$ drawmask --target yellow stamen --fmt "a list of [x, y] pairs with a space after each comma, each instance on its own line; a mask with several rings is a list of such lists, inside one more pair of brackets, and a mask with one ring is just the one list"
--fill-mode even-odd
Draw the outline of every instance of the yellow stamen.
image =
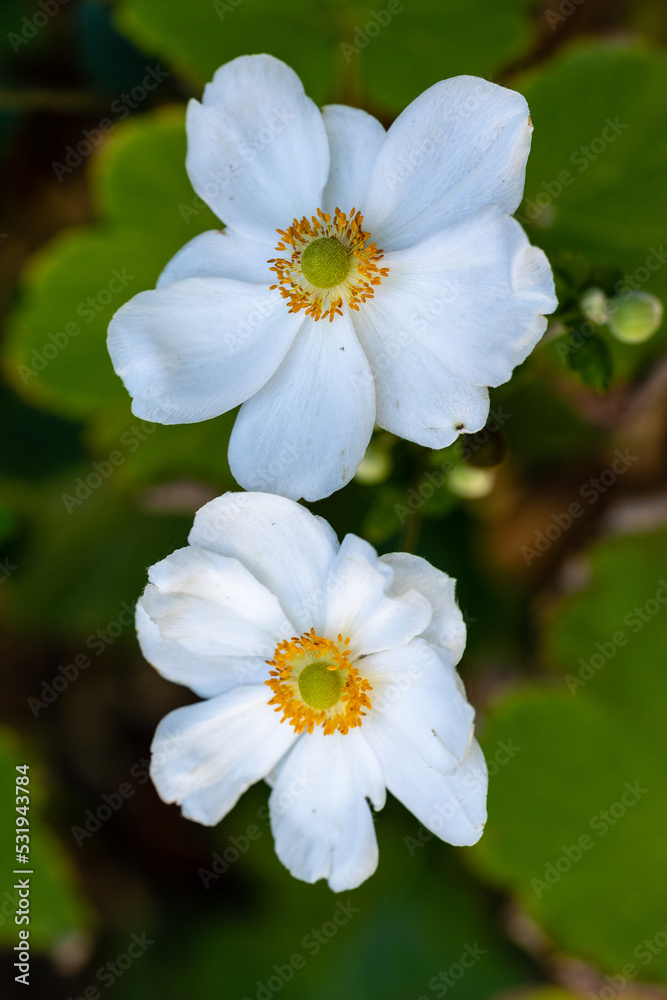
[[[335, 315], [342, 315], [343, 299], [353, 311], [374, 295], [375, 288], [389, 273], [389, 269], [377, 267], [384, 254], [374, 243], [367, 243], [370, 234], [362, 229], [363, 216], [353, 208], [348, 216], [336, 207], [333, 219], [318, 207], [317, 215], [294, 221], [286, 231], [276, 230], [282, 238], [275, 251], [290, 253], [289, 257], [268, 260], [278, 277], [278, 284], [272, 285], [289, 303], [289, 312], [296, 312], [303, 309], [316, 320], [327, 318], [332, 322]], [[320, 268], [313, 269], [306, 253], [311, 245], [320, 240], [334, 240], [342, 250], [335, 249], [336, 266], [328, 266], [327, 273], [332, 284], [321, 286]], [[320, 254], [326, 244], [319, 243]], [[344, 254], [347, 259], [346, 267], [342, 262]], [[304, 255], [306, 255], [306, 267], [304, 272]]]
[[[349, 639], [339, 634], [336, 642], [317, 636], [312, 628], [309, 633], [281, 642], [276, 648], [273, 660], [266, 662], [276, 669], [270, 670], [270, 679], [265, 682], [275, 694], [268, 703], [284, 713], [281, 722], [288, 721], [297, 733], [312, 732], [316, 725], [322, 725], [324, 734], [329, 735], [337, 731], [346, 734], [350, 729], [361, 725], [362, 718], [371, 704], [366, 692], [372, 690], [368, 681], [360, 677], [357, 668], [350, 662]], [[338, 672], [334, 684], [323, 675], [325, 671]]]

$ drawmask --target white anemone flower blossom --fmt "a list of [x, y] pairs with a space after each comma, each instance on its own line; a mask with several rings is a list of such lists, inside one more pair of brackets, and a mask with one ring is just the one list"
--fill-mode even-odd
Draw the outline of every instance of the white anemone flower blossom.
[[381, 556], [366, 542], [350, 533], [340, 544], [328, 523], [288, 498], [262, 493], [229, 493], [205, 505], [196, 516], [188, 544], [153, 566], [136, 614], [142, 652], [165, 678], [187, 686], [205, 700], [170, 712], [159, 724], [152, 746], [151, 776], [163, 801], [180, 804], [183, 816], [206, 825], [218, 824], [248, 787], [264, 778], [271, 786], [269, 814], [277, 855], [294, 876], [309, 883], [325, 878], [335, 892], [355, 888], [375, 871], [379, 858], [372, 811], [383, 808], [387, 788], [434, 834], [454, 845], [473, 845], [481, 835], [486, 817], [487, 768], [473, 733], [474, 713], [455, 667], [465, 644], [465, 627], [454, 597], [454, 581], [419, 557], [402, 552]]
[[225, 224], [224, 230], [206, 232], [189, 241], [165, 267], [154, 290], [140, 292], [114, 315], [109, 328], [109, 352], [132, 398], [135, 415], [164, 424], [199, 422], [241, 405], [228, 446], [231, 471], [243, 487], [314, 501], [334, 492], [353, 478], [375, 425], [434, 450], [484, 426], [489, 410], [488, 387], [506, 382], [540, 339], [556, 303], [550, 264], [511, 216], [521, 202], [532, 126], [524, 96], [480, 78], [462, 76], [437, 83], [412, 102], [388, 130], [365, 111], [337, 104], [318, 109], [291, 68], [271, 56], [242, 56], [221, 67], [187, 113], [187, 170], [195, 192]]

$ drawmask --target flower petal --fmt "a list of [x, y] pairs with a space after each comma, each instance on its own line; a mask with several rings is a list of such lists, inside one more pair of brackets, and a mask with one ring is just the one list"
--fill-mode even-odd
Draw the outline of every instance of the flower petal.
[[380, 561], [374, 548], [367, 542], [349, 533], [341, 544], [340, 550], [331, 568], [327, 585], [327, 609], [325, 636], [333, 637], [340, 634], [351, 639], [349, 648], [354, 658], [392, 647], [402, 646], [425, 629], [430, 619], [431, 609], [428, 600], [415, 591], [407, 591], [398, 596], [391, 597], [388, 593], [393, 581], [393, 573], [389, 567]]
[[374, 239], [385, 251], [406, 248], [492, 202], [511, 215], [516, 210], [522, 198], [532, 127], [526, 102], [522, 95], [477, 77], [461, 76], [439, 82], [424, 92], [403, 111], [390, 128], [376, 159], [362, 212]]
[[271, 771], [298, 737], [291, 727], [280, 724], [276, 714], [267, 703], [267, 688], [263, 685], [239, 687], [212, 699], [172, 711], [159, 724], [152, 745], [151, 776], [163, 801], [181, 803], [183, 816], [206, 825], [214, 825], [229, 812], [244, 791]]
[[[409, 331], [456, 375], [474, 385], [497, 386], [508, 380], [514, 367], [524, 360], [539, 340], [546, 326], [544, 315], [556, 307], [552, 272], [544, 252], [530, 245], [521, 226], [494, 206], [489, 206], [475, 215], [432, 236], [410, 249], [386, 255], [384, 262], [391, 270], [373, 299], [365, 305], [371, 314], [380, 303], [384, 314], [394, 316], [398, 325]], [[376, 327], [380, 328], [381, 320], [374, 320]]]
[[333, 322], [306, 319], [283, 363], [270, 381], [241, 407], [231, 436], [229, 450], [230, 468], [237, 481], [248, 490], [267, 490], [295, 499], [318, 500], [343, 487], [354, 476], [371, 437], [375, 414], [375, 397], [371, 372], [348, 315], [336, 317]]
[[148, 584], [141, 600], [145, 610], [158, 627], [163, 638], [175, 640], [194, 653], [206, 656], [256, 656], [271, 657], [277, 644], [293, 633], [293, 625], [286, 617], [276, 597], [256, 579], [242, 563], [206, 549], [189, 546], [176, 551], [150, 568]]
[[375, 729], [383, 730], [396, 745], [409, 745], [430, 766], [446, 774], [454, 773], [466, 755], [472, 738], [474, 710], [467, 700], [463, 686], [447, 654], [430, 645], [422, 639], [416, 639], [402, 647], [373, 654], [364, 659], [362, 669], [372, 688], [370, 699], [372, 707], [364, 720], [364, 732], [373, 744]]
[[312, 734], [304, 734], [277, 769], [277, 777], [269, 801], [271, 821], [277, 855], [293, 876], [310, 883], [326, 877], [331, 889], [338, 892], [355, 888], [376, 871], [378, 860], [378, 850], [373, 821], [367, 798], [377, 810], [384, 806], [385, 792], [381, 769], [376, 758], [359, 730], [352, 730], [344, 736], [338, 732], [324, 737], [319, 729]]
[[362, 110], [342, 105], [329, 105], [321, 109], [330, 147], [330, 171], [322, 198], [322, 211], [333, 214], [337, 207], [348, 215], [353, 207], [359, 208], [363, 203], [375, 159], [386, 135], [384, 127], [374, 117]]
[[455, 374], [431, 351], [416, 340], [412, 328], [413, 318], [392, 309], [393, 297], [389, 294], [366, 303], [354, 317], [353, 323], [371, 366], [375, 383], [377, 412], [376, 421], [381, 427], [400, 437], [433, 449], [442, 448], [450, 444], [462, 433], [480, 430], [485, 424], [490, 407], [487, 388], [470, 384]]
[[406, 552], [384, 554], [379, 561], [390, 565], [394, 572], [394, 578], [389, 590], [389, 595], [399, 595], [408, 590], [416, 590], [428, 599], [432, 609], [432, 618], [426, 629], [421, 633], [421, 637], [430, 643], [447, 649], [452, 654], [452, 661], [455, 665], [462, 655], [466, 639], [466, 629], [462, 614], [455, 600], [455, 587], [456, 581], [420, 557]]
[[313, 214], [319, 203], [329, 170], [329, 149], [321, 114], [316, 106], [306, 95], [298, 76], [285, 64], [268, 55], [242, 56], [222, 66], [205, 89], [202, 103], [192, 100], [188, 106], [186, 126], [188, 141], [186, 168], [195, 191], [227, 225], [232, 225], [239, 233], [260, 239], [274, 238], [276, 229], [288, 227], [294, 218]]
[[275, 277], [268, 262], [275, 254], [275, 240], [260, 242], [246, 238], [228, 228], [224, 230], [211, 230], [200, 234], [183, 246], [168, 263], [158, 279], [156, 288], [165, 289], [175, 282], [196, 277], [213, 277], [233, 279], [244, 282], [269, 285], [274, 283]]
[[250, 397], [267, 382], [279, 366], [299, 327], [299, 320], [287, 312], [281, 299], [267, 287], [225, 279], [192, 278], [175, 283], [165, 290], [141, 292], [116, 312], [109, 326], [108, 347], [115, 369], [133, 398], [133, 412], [144, 419], [169, 424], [197, 422], [222, 414]]
[[446, 775], [430, 765], [406, 742], [396, 741], [390, 727], [368, 726], [364, 723], [365, 734], [381, 765], [388, 790], [406, 806], [424, 826], [443, 840], [457, 846], [473, 845], [481, 836], [486, 819], [486, 797], [488, 782], [486, 765], [480, 746], [473, 740], [463, 762], [454, 774]]
[[138, 638], [144, 657], [168, 680], [186, 686], [203, 698], [211, 698], [242, 684], [259, 684], [266, 678], [267, 669], [266, 658], [261, 656], [232, 656], [218, 655], [208, 656], [193, 653], [177, 640], [163, 638], [157, 624], [151, 620], [140, 600], [136, 612], [136, 623]]
[[299, 634], [307, 632], [313, 626], [319, 635], [324, 625], [327, 574], [339, 548], [335, 532], [324, 519], [309, 512], [306, 508], [283, 497], [270, 494], [230, 492], [208, 503], [197, 513], [189, 538], [190, 545], [202, 547], [239, 560], [247, 567], [256, 579], [275, 595]]

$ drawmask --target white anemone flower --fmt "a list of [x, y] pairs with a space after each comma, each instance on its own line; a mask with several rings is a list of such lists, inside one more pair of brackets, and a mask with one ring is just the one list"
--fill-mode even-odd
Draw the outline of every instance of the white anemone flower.
[[387, 131], [374, 117], [359, 109], [334, 104], [318, 110], [289, 66], [271, 56], [244, 56], [222, 66], [187, 112], [187, 171], [196, 193], [225, 224], [225, 230], [202, 233], [186, 244], [166, 266], [154, 290], [141, 292], [115, 314], [109, 329], [109, 350], [116, 370], [132, 396], [134, 414], [166, 425], [202, 421], [241, 405], [228, 446], [231, 471], [243, 487], [314, 501], [330, 494], [351, 480], [363, 457], [375, 424], [399, 436], [436, 450], [485, 425], [489, 407], [487, 387], [503, 384], [539, 341], [556, 301], [549, 263], [511, 216], [521, 202], [532, 128], [526, 101], [520, 94], [476, 77], [462, 76], [437, 83], [412, 102]]
[[248, 787], [264, 778], [272, 787], [268, 809], [277, 855], [294, 876], [310, 883], [325, 878], [335, 892], [355, 888], [373, 873], [379, 860], [372, 811], [383, 808], [387, 788], [433, 833], [454, 845], [471, 845], [480, 838], [486, 817], [487, 769], [473, 732], [474, 713], [455, 667], [465, 645], [465, 627], [454, 597], [454, 581], [419, 557], [402, 552], [381, 556], [366, 542], [350, 533], [340, 545], [329, 524], [290, 499], [264, 493], [229, 493], [205, 505], [197, 515], [187, 545], [149, 569], [149, 583], [137, 607], [137, 627], [143, 653], [165, 678], [187, 686], [205, 700], [170, 712], [158, 726], [152, 746], [151, 776], [163, 801], [180, 803], [183, 816], [206, 825], [218, 824]]

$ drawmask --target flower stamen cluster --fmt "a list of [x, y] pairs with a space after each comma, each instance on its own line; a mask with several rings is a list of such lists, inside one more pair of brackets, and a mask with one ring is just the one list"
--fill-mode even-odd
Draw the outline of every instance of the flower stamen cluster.
[[276, 247], [276, 251], [290, 253], [289, 258], [276, 258], [268, 261], [278, 276], [278, 283], [269, 287], [279, 290], [280, 294], [289, 301], [289, 312], [295, 313], [302, 309], [316, 320], [342, 315], [343, 298], [352, 310], [358, 311], [360, 304], [373, 297], [375, 288], [389, 273], [389, 269], [377, 267], [384, 254], [374, 243], [367, 243], [371, 235], [362, 228], [363, 216], [353, 207], [349, 215], [336, 208], [333, 218], [318, 207], [316, 216], [304, 217], [299, 221], [295, 218], [287, 231], [277, 230], [282, 239]]
[[316, 635], [312, 627], [309, 633], [283, 641], [276, 648], [273, 659], [266, 662], [275, 669], [270, 671], [270, 679], [265, 682], [275, 694], [268, 703], [284, 713], [281, 722], [288, 721], [298, 733], [312, 733], [315, 725], [323, 725], [324, 736], [338, 731], [345, 735], [350, 729], [361, 725], [362, 718], [371, 707], [367, 692], [373, 689], [350, 661], [349, 639], [339, 634], [337, 643]]

